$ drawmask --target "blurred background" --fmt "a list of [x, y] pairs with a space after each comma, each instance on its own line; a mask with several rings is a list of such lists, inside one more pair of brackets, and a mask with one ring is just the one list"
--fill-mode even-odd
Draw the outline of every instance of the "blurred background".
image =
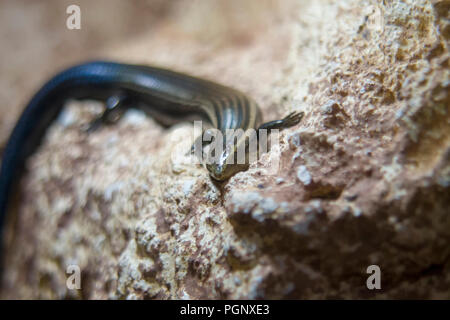
[[[254, 75], [239, 73], [239, 67], [229, 71], [227, 66], [252, 63], [259, 69], [258, 78], [268, 76], [265, 85], [270, 85], [271, 74], [283, 67], [277, 64], [285, 59], [288, 52], [289, 34], [279, 29], [274, 31], [274, 24], [282, 27], [290, 13], [294, 1], [283, 1], [282, 4], [269, 0], [195, 1], [177, 0], [173, 1], [155, 0], [142, 1], [100, 0], [92, 1], [48, 0], [44, 1], [2, 0], [0, 6], [0, 99], [0, 146], [4, 145], [12, 127], [31, 96], [55, 73], [74, 64], [93, 59], [110, 59], [133, 63], [154, 64], [172, 68], [232, 84], [241, 78], [245, 89], [264, 92], [264, 84], [261, 88], [255, 84]], [[81, 30], [70, 30], [65, 26], [68, 15], [65, 10], [74, 3], [81, 8]]]

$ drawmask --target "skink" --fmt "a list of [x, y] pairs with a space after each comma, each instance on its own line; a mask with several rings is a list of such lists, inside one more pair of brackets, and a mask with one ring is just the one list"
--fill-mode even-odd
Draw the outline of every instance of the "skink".
[[[261, 125], [261, 115], [258, 105], [249, 97], [237, 90], [206, 80], [164, 69], [149, 66], [131, 65], [111, 62], [97, 61], [74, 66], [56, 75], [39, 90], [31, 100], [23, 112], [11, 134], [3, 153], [0, 177], [0, 229], [4, 218], [13, 186], [20, 178], [23, 172], [26, 158], [35, 151], [47, 129], [59, 113], [68, 99], [91, 99], [104, 101], [106, 107], [103, 115], [92, 124], [92, 128], [102, 123], [115, 121], [126, 108], [137, 108], [146, 112], [165, 125], [196, 118], [205, 120], [223, 133], [228, 129], [246, 129], [250, 128], [277, 129], [293, 126], [301, 120], [303, 113], [292, 113], [282, 120], [271, 121]], [[233, 156], [236, 146], [223, 152], [218, 162], [206, 166], [212, 178], [223, 182], [238, 171], [244, 170], [248, 165], [227, 164], [226, 159]]]

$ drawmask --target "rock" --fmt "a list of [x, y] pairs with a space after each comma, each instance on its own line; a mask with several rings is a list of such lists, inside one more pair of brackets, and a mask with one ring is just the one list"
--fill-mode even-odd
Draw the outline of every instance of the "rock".
[[[450, 298], [450, 201], [449, 30], [448, 1], [352, 1], [270, 1], [203, 2], [192, 6], [188, 0], [175, 3], [146, 37], [137, 37], [109, 48], [124, 60], [145, 56], [149, 64], [157, 63], [237, 87], [255, 98], [262, 108], [266, 120], [283, 116], [293, 110], [306, 112], [301, 124], [281, 132], [280, 158], [267, 155], [222, 185], [213, 183], [202, 166], [173, 164], [171, 154], [181, 149], [170, 143], [189, 134], [193, 127], [186, 124], [165, 131], [151, 119], [139, 117], [139, 121], [123, 121], [86, 137], [79, 128], [95, 115], [91, 103], [69, 104], [70, 116], [53, 125], [39, 151], [29, 161], [29, 171], [22, 184], [22, 202], [11, 220], [1, 298], [73, 298], [180, 299], [219, 298], [251, 299], [394, 298]], [[67, 289], [67, 266], [78, 265], [82, 273], [81, 290]], [[372, 265], [380, 267], [381, 289], [369, 290], [366, 282]], [[279, 160], [278, 171], [268, 173], [267, 166]]]

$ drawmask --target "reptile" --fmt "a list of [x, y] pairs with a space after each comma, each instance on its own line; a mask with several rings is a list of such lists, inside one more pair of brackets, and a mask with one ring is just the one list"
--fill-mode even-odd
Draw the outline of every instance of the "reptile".
[[[164, 126], [169, 126], [177, 122], [195, 119], [205, 120], [214, 128], [224, 133], [227, 129], [282, 129], [298, 124], [302, 118], [304, 112], [294, 112], [282, 119], [263, 123], [260, 109], [254, 100], [237, 90], [214, 82], [158, 67], [126, 64], [106, 61], [93, 61], [73, 66], [59, 73], [52, 78], [35, 94], [22, 113], [11, 134], [3, 152], [0, 176], [0, 229], [6, 213], [9, 199], [25, 168], [25, 161], [38, 147], [47, 129], [59, 114], [66, 102], [71, 99], [81, 100], [86, 99], [103, 101], [105, 106], [103, 113], [91, 123], [87, 131], [91, 131], [103, 124], [115, 123], [128, 108], [134, 108], [142, 110]], [[238, 142], [234, 142], [229, 149], [225, 147], [217, 162], [205, 165], [213, 180], [222, 181], [226, 180], [239, 171], [245, 170], [249, 165], [228, 164], [227, 159], [234, 157]]]

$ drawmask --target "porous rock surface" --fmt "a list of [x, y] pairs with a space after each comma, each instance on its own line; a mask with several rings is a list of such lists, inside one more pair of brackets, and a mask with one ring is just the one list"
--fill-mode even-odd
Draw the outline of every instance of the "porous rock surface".
[[[122, 60], [130, 56], [137, 60], [148, 50], [144, 63], [163, 65], [237, 87], [252, 96], [261, 106], [265, 120], [278, 118], [293, 110], [306, 112], [301, 124], [280, 133], [281, 145], [223, 184], [213, 183], [201, 165], [187, 164], [172, 156], [188, 150], [192, 125], [182, 124], [167, 130], [139, 112], [131, 112], [119, 123], [87, 135], [80, 129], [102, 109], [96, 102], [72, 102], [49, 131], [44, 143], [28, 164], [29, 172], [23, 181], [20, 205], [9, 222], [6, 267], [2, 281], [2, 298], [178, 299], [219, 298], [269, 299], [290, 298], [450, 298], [450, 187], [449, 44], [450, 32], [449, 1], [318, 1], [296, 2], [204, 2], [191, 6], [188, 1], [175, 2], [166, 19], [145, 36], [111, 48]], [[79, 265], [82, 276], [80, 291], [66, 288], [68, 265]], [[381, 272], [381, 290], [369, 290], [366, 285], [369, 265], [379, 265]]]

